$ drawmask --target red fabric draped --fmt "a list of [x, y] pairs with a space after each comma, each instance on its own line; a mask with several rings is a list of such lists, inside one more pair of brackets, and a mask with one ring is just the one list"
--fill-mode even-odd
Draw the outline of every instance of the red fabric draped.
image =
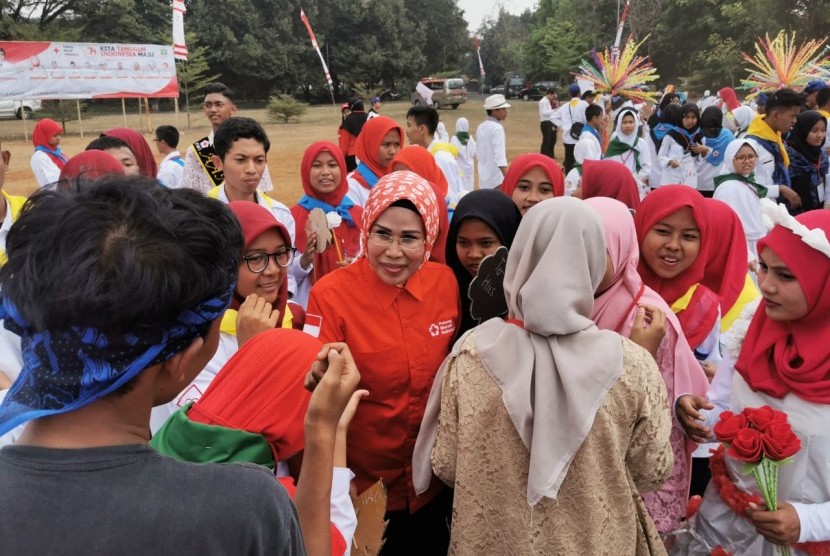
[[618, 200], [634, 211], [638, 210], [641, 202], [637, 183], [630, 171], [625, 165], [613, 160], [587, 160], [583, 163], [582, 172], [582, 198], [586, 199], [594, 197], [608, 197]]
[[126, 128], [114, 128], [105, 132], [104, 135], [117, 138], [127, 143], [137, 160], [141, 175], [149, 178], [156, 179], [158, 172], [157, 164], [152, 151], [142, 134], [134, 130]]

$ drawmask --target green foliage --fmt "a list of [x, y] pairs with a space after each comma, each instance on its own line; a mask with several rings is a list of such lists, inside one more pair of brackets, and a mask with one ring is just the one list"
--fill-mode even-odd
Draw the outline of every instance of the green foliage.
[[188, 61], [176, 61], [177, 75], [182, 97], [187, 90], [188, 101], [192, 100], [201, 102], [200, 94], [208, 85], [222, 77], [217, 73], [211, 73], [207, 55], [207, 49], [199, 44], [194, 33], [187, 33], [185, 39], [188, 49]]
[[532, 79], [554, 78], [567, 83], [570, 79], [570, 72], [574, 71], [581, 59], [587, 55], [588, 46], [584, 37], [572, 22], [560, 19], [548, 18], [544, 24], [534, 28], [530, 35], [526, 52], [525, 61], [528, 74]]
[[283, 97], [279, 95], [275, 95], [269, 99], [267, 107], [268, 117], [270, 121], [277, 123], [287, 123], [293, 118], [299, 121], [300, 117], [308, 110], [308, 104], [297, 101], [289, 97]]

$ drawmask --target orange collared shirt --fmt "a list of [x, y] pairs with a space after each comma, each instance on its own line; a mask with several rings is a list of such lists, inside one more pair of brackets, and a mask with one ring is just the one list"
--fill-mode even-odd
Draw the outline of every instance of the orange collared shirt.
[[401, 288], [383, 284], [365, 258], [349, 266], [326, 275], [311, 289], [305, 331], [314, 332], [319, 325], [319, 339], [324, 342], [344, 342], [348, 344], [361, 374], [361, 386], [371, 393], [362, 401], [350, 426], [348, 438], [348, 463], [354, 473], [358, 492], [362, 492], [382, 477], [387, 489], [389, 510], [416, 510], [434, 498], [443, 487], [436, 478], [422, 496], [416, 496], [412, 481], [412, 457], [415, 443], [435, 375], [452, 346], [459, 324], [459, 295], [457, 283], [451, 270], [444, 265], [428, 262]]

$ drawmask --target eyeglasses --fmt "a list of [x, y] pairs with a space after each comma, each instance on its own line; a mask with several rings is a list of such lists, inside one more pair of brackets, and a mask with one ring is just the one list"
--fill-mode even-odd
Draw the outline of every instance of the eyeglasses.
[[745, 155], [739, 155], [734, 157], [734, 161], [741, 162], [746, 162], [755, 160], [758, 157], [754, 154], [747, 154]]
[[296, 254], [297, 248], [284, 248], [272, 253], [259, 253], [243, 256], [242, 258], [245, 262], [249, 271], [253, 273], [261, 273], [265, 271], [269, 263], [269, 259], [273, 257], [274, 261], [279, 267], [284, 268], [290, 266]]
[[370, 232], [369, 237], [369, 242], [379, 246], [389, 247], [395, 242], [397, 242], [401, 249], [414, 251], [422, 247], [426, 243], [425, 240], [411, 236], [396, 237], [386, 232]]

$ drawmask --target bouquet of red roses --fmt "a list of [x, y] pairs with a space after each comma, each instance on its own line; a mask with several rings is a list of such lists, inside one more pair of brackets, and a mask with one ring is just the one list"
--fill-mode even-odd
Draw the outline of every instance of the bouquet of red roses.
[[[728, 411], [723, 412], [713, 430], [716, 439], [725, 445], [727, 454], [734, 459], [744, 462], [743, 474], [752, 473], [768, 510], [773, 511], [777, 510], [777, 488], [779, 467], [790, 462], [792, 457], [801, 449], [801, 441], [792, 430], [786, 413], [775, 410], [768, 406], [757, 408], [746, 408], [738, 414]], [[779, 547], [784, 555], [790, 554], [789, 547]]]

